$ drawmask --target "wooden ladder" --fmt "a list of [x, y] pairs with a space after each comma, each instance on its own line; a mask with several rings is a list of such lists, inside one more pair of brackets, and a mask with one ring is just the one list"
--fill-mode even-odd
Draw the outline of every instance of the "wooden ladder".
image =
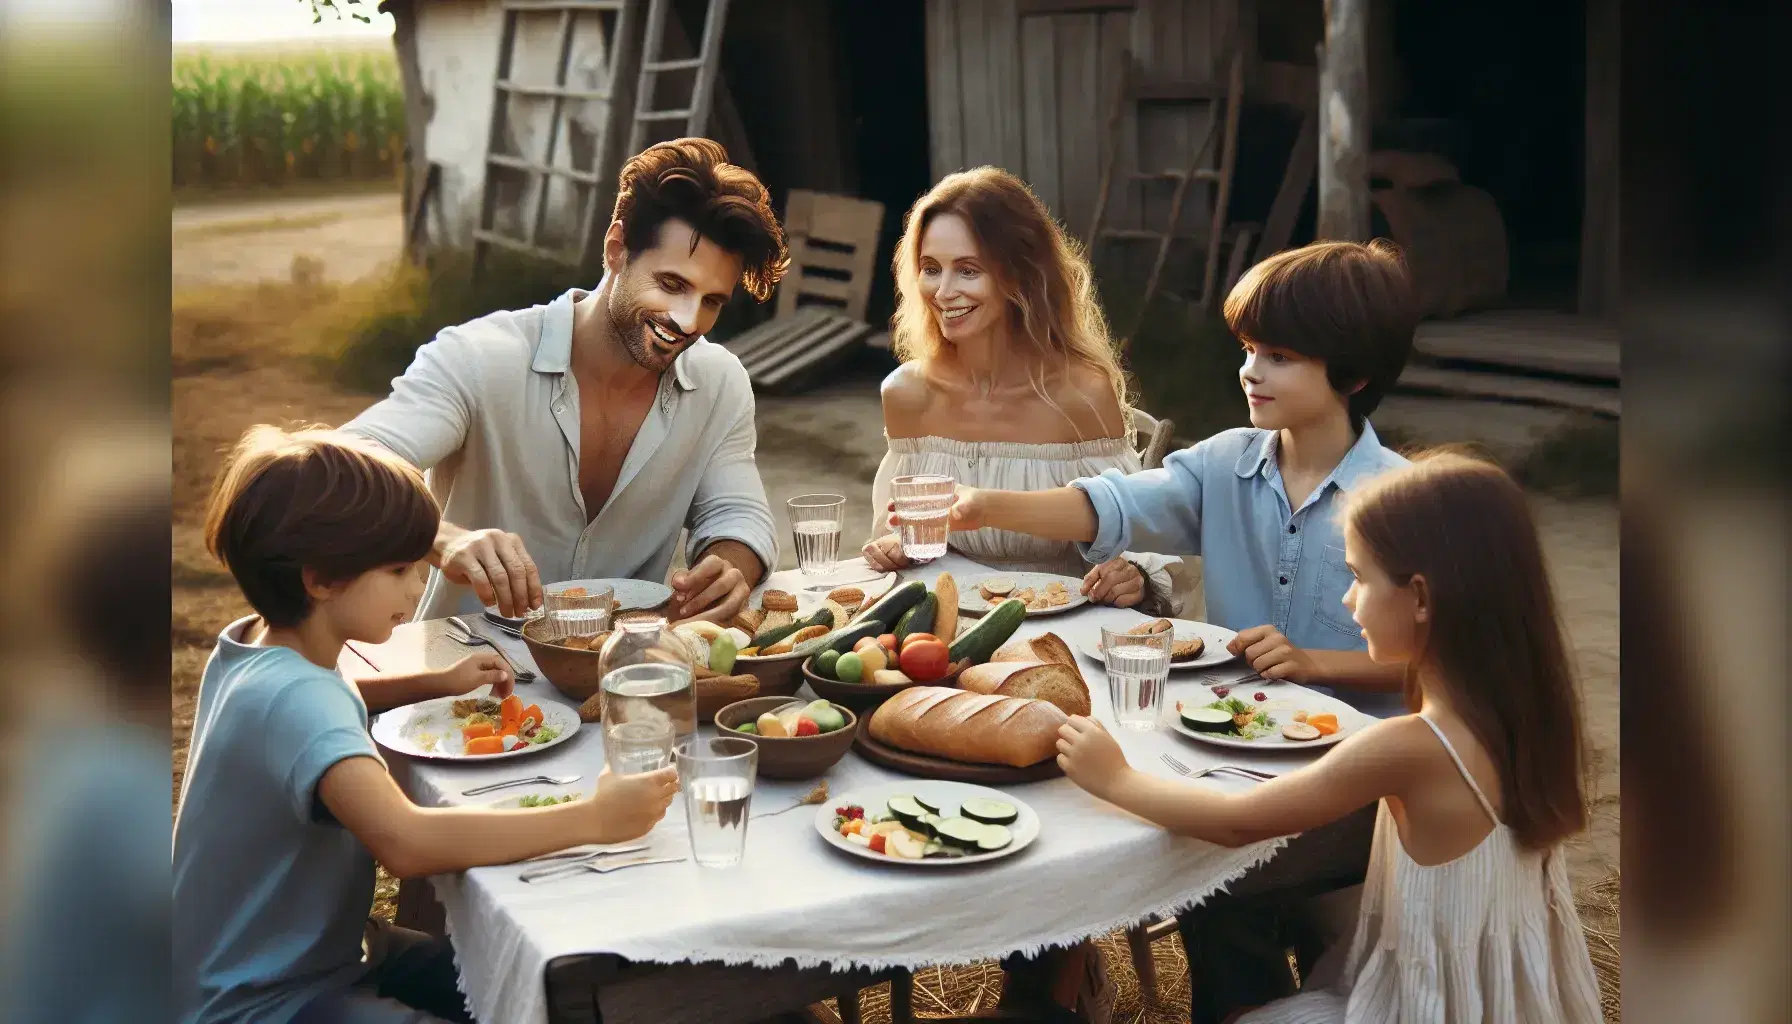
[[[1191, 183], [1200, 182], [1215, 184], [1213, 207], [1209, 219], [1199, 306], [1204, 313], [1213, 307], [1221, 251], [1226, 241], [1226, 220], [1236, 156], [1237, 130], [1243, 91], [1243, 56], [1234, 48], [1224, 83], [1182, 80], [1149, 81], [1136, 78], [1129, 52], [1122, 63], [1122, 75], [1109, 121], [1097, 202], [1088, 234], [1091, 262], [1106, 241], [1156, 241], [1156, 253], [1131, 334], [1136, 330], [1157, 290], [1171, 245], [1177, 238], [1197, 238], [1201, 236], [1177, 232]], [[1174, 182], [1168, 219], [1162, 230], [1106, 227], [1105, 219], [1115, 179], [1126, 114], [1145, 104], [1205, 106], [1212, 110], [1207, 132], [1185, 167], [1153, 171], [1131, 170], [1117, 176], [1127, 183]]]
[[[661, 60], [668, 18], [675, 16], [670, 0], [503, 0], [498, 60], [479, 223], [473, 234], [473, 272], [475, 284], [485, 276], [492, 249], [501, 249], [576, 268], [591, 266], [612, 206], [617, 175], [627, 156], [642, 149], [648, 123], [682, 120], [685, 135], [701, 135], [708, 119], [719, 63], [721, 31], [725, 21], [728, 0], [709, 0], [701, 45], [695, 59]], [[558, 16], [556, 76], [551, 86], [514, 82], [519, 21], [546, 15]], [[601, 101], [606, 107], [589, 168], [555, 162], [568, 101]], [[584, 199], [576, 243], [569, 247], [540, 244], [552, 179], [566, 180]], [[552, 110], [542, 151], [534, 156], [505, 152], [513, 96], [549, 102]], [[590, 89], [568, 88], [575, 30], [580, 18], [597, 18], [607, 57], [600, 86]], [[520, 234], [506, 234], [499, 225], [500, 174], [522, 171], [535, 186], [534, 209], [524, 215]], [[651, 109], [657, 74], [683, 69], [696, 70], [691, 97], [677, 110]]]

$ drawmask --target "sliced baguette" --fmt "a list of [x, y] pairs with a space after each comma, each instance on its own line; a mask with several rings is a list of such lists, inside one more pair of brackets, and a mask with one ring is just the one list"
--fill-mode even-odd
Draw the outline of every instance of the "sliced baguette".
[[995, 690], [997, 695], [1045, 700], [1069, 715], [1089, 716], [1092, 709], [1090, 693], [1078, 669], [1060, 664], [1049, 663], [1024, 668], [1009, 675]]
[[1066, 642], [1054, 633], [1049, 632], [1024, 640], [1014, 640], [1000, 648], [991, 658], [990, 662], [1037, 662], [1052, 663], [1076, 667], [1076, 658]]

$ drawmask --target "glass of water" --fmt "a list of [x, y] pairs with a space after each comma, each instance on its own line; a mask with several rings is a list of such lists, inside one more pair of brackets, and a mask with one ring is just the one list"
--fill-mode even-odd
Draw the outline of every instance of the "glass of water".
[[832, 571], [836, 565], [843, 526], [845, 496], [836, 494], [807, 494], [790, 499], [787, 503], [789, 518], [794, 535], [795, 549], [799, 570], [806, 575], [823, 575]]
[[611, 771], [618, 775], [642, 774], [658, 770], [670, 764], [675, 734], [670, 717], [639, 719], [606, 724], [604, 731], [604, 746], [607, 763]]
[[904, 556], [912, 562], [923, 562], [942, 557], [947, 553], [948, 515], [955, 496], [956, 486], [953, 477], [937, 475], [909, 475], [896, 477], [892, 482], [892, 496], [898, 521], [898, 531]]
[[1172, 630], [1146, 635], [1136, 635], [1120, 630], [1103, 627], [1101, 649], [1108, 676], [1110, 697], [1115, 723], [1122, 728], [1149, 731], [1159, 728], [1175, 636]]
[[729, 868], [741, 862], [756, 771], [758, 747], [753, 741], [735, 737], [695, 737], [678, 744], [674, 753], [684, 800], [693, 858], [700, 867]]
[[609, 630], [613, 604], [613, 588], [608, 586], [589, 588], [583, 586], [544, 590], [543, 618], [546, 638], [552, 640], [574, 637], [595, 637]]

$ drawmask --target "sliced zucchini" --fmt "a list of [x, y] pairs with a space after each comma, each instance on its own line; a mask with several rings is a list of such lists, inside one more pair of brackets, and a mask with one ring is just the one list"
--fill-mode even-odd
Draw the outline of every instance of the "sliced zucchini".
[[919, 796], [915, 796], [910, 798], [926, 812], [938, 815], [942, 807]]
[[964, 801], [960, 811], [962, 816], [983, 824], [992, 825], [1009, 825], [1018, 819], [1018, 811], [1013, 805], [998, 801], [980, 798], [971, 798]]
[[982, 833], [976, 844], [976, 849], [980, 852], [993, 852], [1004, 848], [1012, 842], [1011, 830], [1001, 825], [990, 824], [983, 826]]
[[944, 841], [963, 848], [974, 849], [982, 837], [985, 826], [980, 823], [964, 817], [943, 818], [936, 826], [937, 835]]
[[943, 819], [938, 814], [926, 813], [920, 818], [918, 831], [924, 833], [931, 839], [937, 837], [937, 826]]
[[1181, 719], [1186, 726], [1197, 731], [1222, 732], [1233, 731], [1235, 727], [1232, 714], [1226, 710], [1208, 707], [1184, 708], [1180, 713]]
[[896, 796], [890, 798], [887, 805], [891, 815], [908, 828], [919, 831], [923, 817], [927, 814], [913, 798], [908, 796]]

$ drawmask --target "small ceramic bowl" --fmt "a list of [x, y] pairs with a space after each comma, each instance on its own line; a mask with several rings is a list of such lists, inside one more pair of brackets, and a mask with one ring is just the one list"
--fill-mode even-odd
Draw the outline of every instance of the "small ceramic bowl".
[[601, 643], [594, 649], [589, 650], [569, 648], [540, 639], [539, 635], [545, 626], [545, 619], [539, 617], [525, 621], [520, 630], [531, 657], [543, 675], [567, 699], [580, 704], [599, 691], [600, 683]]
[[807, 779], [821, 776], [843, 757], [852, 744], [859, 720], [851, 710], [836, 704], [832, 705], [845, 717], [845, 726], [831, 732], [805, 737], [771, 737], [735, 732], [739, 725], [757, 720], [760, 715], [790, 702], [789, 696], [753, 697], [728, 705], [716, 713], [715, 724], [719, 734], [739, 737], [755, 742], [759, 748], [757, 772], [764, 777], [778, 779]]

